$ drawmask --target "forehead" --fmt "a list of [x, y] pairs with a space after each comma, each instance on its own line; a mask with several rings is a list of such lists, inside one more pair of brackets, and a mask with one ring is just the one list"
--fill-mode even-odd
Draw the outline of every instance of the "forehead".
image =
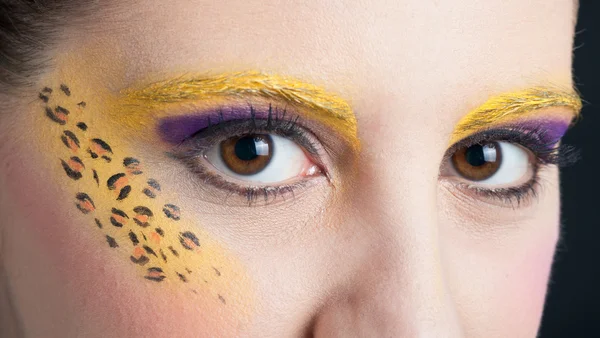
[[375, 116], [374, 111], [391, 110], [400, 115], [397, 103], [401, 104], [403, 112], [416, 112], [422, 119], [433, 115], [455, 121], [491, 94], [542, 84], [552, 84], [569, 87], [571, 82], [571, 49], [573, 30], [573, 4], [571, 0], [494, 0], [474, 2], [454, 1], [301, 1], [149, 1], [121, 3], [93, 14], [88, 26], [72, 33], [76, 53], [94, 53], [94, 58], [74, 58], [68, 62], [73, 69], [91, 74], [110, 87], [119, 89], [134, 83], [164, 79], [182, 73], [205, 72], [214, 73], [253, 69], [288, 75], [324, 86], [350, 100], [359, 116]]

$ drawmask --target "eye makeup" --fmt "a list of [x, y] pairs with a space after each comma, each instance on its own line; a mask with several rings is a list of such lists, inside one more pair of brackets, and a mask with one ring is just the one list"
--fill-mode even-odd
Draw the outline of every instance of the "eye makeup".
[[475, 133], [498, 126], [519, 123], [544, 125], [549, 134], [551, 128], [556, 133], [564, 133], [563, 127], [564, 123], [560, 121], [565, 119], [564, 114], [560, 116], [553, 116], [549, 113], [539, 114], [540, 110], [546, 108], [560, 107], [568, 109], [571, 113], [566, 124], [568, 125], [574, 116], [578, 116], [582, 106], [580, 98], [576, 93], [541, 87], [537, 87], [518, 92], [502, 94], [489, 99], [482, 105], [470, 112], [459, 121], [452, 134], [449, 143], [451, 145]]
[[[101, 123], [98, 100], [82, 101], [77, 87], [68, 86], [62, 82], [41, 89], [38, 96], [40, 121], [45, 121], [53, 142], [39, 154], [48, 160], [50, 170], [54, 169], [62, 180], [60, 187], [69, 199], [68, 203], [75, 211], [74, 218], [84, 217], [71, 223], [78, 225], [74, 231], [92, 231], [98, 235], [95, 241], [86, 242], [81, 251], [91, 246], [90, 255], [107, 254], [101, 259], [119, 258], [126, 265], [114, 264], [113, 271], [121, 273], [133, 270], [140, 274], [140, 282], [156, 285], [153, 292], [168, 292], [168, 287], [179, 291], [190, 291], [189, 297], [201, 296], [204, 302], [212, 302], [226, 311], [243, 312], [252, 305], [252, 286], [245, 276], [245, 269], [238, 259], [209, 233], [204, 228], [185, 205], [180, 204], [178, 189], [163, 182], [165, 177], [152, 177], [152, 173], [161, 173], [152, 165], [139, 156], [139, 148], [130, 147], [106, 124]], [[95, 250], [94, 244], [111, 250]]]
[[[229, 198], [233, 194], [242, 195], [249, 206], [261, 199], [270, 205], [278, 196], [285, 199], [288, 194], [294, 195], [300, 189], [306, 187], [309, 180], [318, 176], [327, 176], [327, 171], [322, 164], [322, 159], [324, 148], [311, 131], [302, 126], [300, 116], [271, 106], [267, 109], [255, 109], [252, 105], [229, 110], [229, 114], [224, 113], [221, 109], [196, 115], [167, 118], [159, 121], [159, 132], [162, 138], [169, 140], [176, 145], [170, 155], [184, 163], [206, 185], [211, 185], [226, 192]], [[253, 135], [278, 135], [301, 147], [314, 165], [315, 169], [308, 172], [299, 171], [297, 179], [289, 179], [281, 182], [265, 183], [259, 183], [249, 180], [243, 180], [224, 173], [208, 161], [209, 153], [214, 152], [215, 147], [220, 148], [226, 144], [230, 144], [230, 140], [242, 139]], [[273, 148], [276, 156], [283, 156], [283, 152], [279, 155], [277, 148]], [[287, 154], [293, 154], [292, 149], [288, 149]], [[251, 175], [261, 174], [258, 172]], [[228, 200], [230, 204], [234, 201]]]
[[[240, 108], [252, 99], [291, 108], [304, 119], [316, 121], [336, 132], [355, 149], [359, 147], [356, 118], [349, 104], [338, 96], [319, 87], [290, 77], [267, 74], [255, 71], [236, 73], [229, 73], [211, 76], [188, 76], [152, 84], [141, 89], [128, 89], [121, 92], [123, 98], [116, 103], [114, 118], [132, 126], [144, 126], [143, 120], [148, 119], [150, 114], [152, 118], [165, 118], [162, 112], [168, 112], [168, 116], [172, 116], [177, 107], [189, 108], [189, 104], [203, 103], [215, 110], [220, 107], [222, 111], [210, 119], [195, 117], [188, 113], [187, 121], [199, 129], [210, 123], [216, 123], [219, 119], [228, 120], [239, 119]], [[176, 133], [168, 119], [162, 121], [162, 130], [170, 130], [171, 136]], [[191, 127], [183, 131], [180, 122], [179, 133], [183, 135], [189, 134]], [[224, 108], [223, 103], [230, 104], [237, 101], [238, 106]], [[253, 102], [253, 106], [258, 106], [258, 102]], [[180, 134], [172, 138], [177, 139]]]
[[[504, 94], [490, 99], [480, 107], [471, 112], [460, 121], [453, 134], [451, 141], [452, 145], [445, 154], [441, 172], [447, 172], [450, 160], [458, 150], [462, 151], [475, 145], [481, 146], [506, 142], [517, 145], [530, 154], [530, 168], [531, 176], [527, 181], [502, 187], [486, 187], [474, 181], [456, 182], [456, 186], [481, 198], [495, 200], [514, 207], [532, 199], [537, 193], [538, 171], [547, 165], [556, 165], [563, 166], [573, 163], [578, 157], [571, 147], [559, 143], [568, 128], [574, 116], [577, 116], [581, 107], [581, 102], [576, 94], [541, 88], [534, 88], [513, 94]], [[567, 108], [566, 112], [553, 112], [544, 108], [554, 107]]]

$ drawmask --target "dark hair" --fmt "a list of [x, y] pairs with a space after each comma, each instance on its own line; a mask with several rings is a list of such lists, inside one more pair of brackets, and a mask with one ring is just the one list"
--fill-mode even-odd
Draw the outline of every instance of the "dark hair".
[[82, 15], [83, 9], [92, 1], [80, 0], [0, 0], [0, 93], [7, 93], [20, 86], [31, 85], [35, 82], [36, 78], [48, 63], [49, 59], [48, 55], [54, 41], [64, 32], [67, 25], [71, 20], [67, 20], [66, 17], [72, 17], [69, 12], [76, 12]]

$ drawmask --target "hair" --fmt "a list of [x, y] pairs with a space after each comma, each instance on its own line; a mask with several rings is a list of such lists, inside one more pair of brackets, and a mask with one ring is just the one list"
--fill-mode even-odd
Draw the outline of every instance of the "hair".
[[33, 85], [37, 77], [49, 63], [51, 58], [49, 53], [53, 46], [52, 41], [56, 41], [70, 24], [67, 17], [83, 16], [84, 10], [89, 8], [92, 1], [88, 0], [0, 0], [0, 94], [7, 94], [22, 86]]

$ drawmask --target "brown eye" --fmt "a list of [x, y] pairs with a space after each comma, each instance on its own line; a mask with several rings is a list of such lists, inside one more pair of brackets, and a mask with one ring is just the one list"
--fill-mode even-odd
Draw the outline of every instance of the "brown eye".
[[495, 174], [500, 168], [502, 161], [502, 154], [501, 149], [498, 143], [494, 142], [480, 145], [479, 143], [471, 146], [458, 149], [453, 155], [451, 160], [454, 167], [458, 174], [471, 181], [481, 181], [489, 178]]
[[224, 164], [234, 173], [240, 175], [252, 175], [261, 172], [270, 162], [273, 156], [274, 151], [272, 138], [268, 135], [260, 134], [252, 134], [239, 137], [234, 137], [227, 139], [220, 144], [220, 155]]

